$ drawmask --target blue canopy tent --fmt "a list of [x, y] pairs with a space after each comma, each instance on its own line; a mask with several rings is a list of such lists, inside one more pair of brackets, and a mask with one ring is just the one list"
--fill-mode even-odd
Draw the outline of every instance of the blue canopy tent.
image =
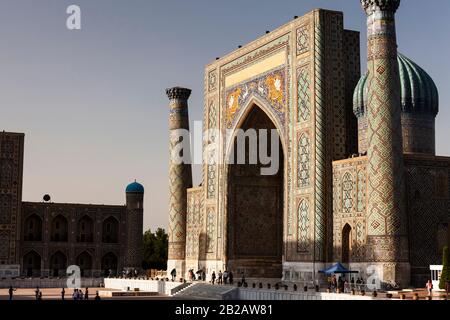
[[327, 275], [334, 274], [345, 274], [354, 273], [358, 273], [358, 271], [353, 271], [349, 270], [342, 265], [342, 264], [338, 262], [334, 265], [326, 269], [318, 271], [320, 272], [318, 273], [323, 273]]

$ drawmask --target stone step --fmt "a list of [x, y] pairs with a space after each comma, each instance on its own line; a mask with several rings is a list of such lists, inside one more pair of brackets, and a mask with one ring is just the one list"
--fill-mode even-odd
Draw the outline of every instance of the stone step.
[[181, 290], [174, 295], [174, 297], [186, 299], [199, 299], [218, 300], [222, 300], [224, 294], [236, 288], [232, 286], [227, 286], [207, 284], [203, 284], [195, 283], [188, 287]]

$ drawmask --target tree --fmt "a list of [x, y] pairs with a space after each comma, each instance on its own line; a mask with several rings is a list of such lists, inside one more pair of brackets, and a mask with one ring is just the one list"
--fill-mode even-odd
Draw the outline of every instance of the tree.
[[439, 286], [440, 289], [445, 289], [446, 282], [450, 281], [450, 277], [449, 262], [449, 250], [448, 246], [445, 246], [443, 249], [443, 256], [442, 260], [443, 267], [440, 279]]
[[168, 248], [168, 236], [164, 229], [158, 228], [153, 234], [150, 229], [145, 232], [144, 235], [143, 245], [144, 249], [144, 254], [143, 269], [151, 269], [164, 270], [167, 268]]

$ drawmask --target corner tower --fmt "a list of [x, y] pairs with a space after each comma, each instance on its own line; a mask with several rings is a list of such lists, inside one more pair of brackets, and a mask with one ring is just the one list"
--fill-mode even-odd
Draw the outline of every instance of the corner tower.
[[126, 199], [127, 215], [126, 219], [127, 223], [127, 245], [125, 253], [125, 269], [138, 270], [142, 270], [143, 252], [143, 209], [144, 187], [136, 181], [127, 186], [126, 191]]
[[191, 93], [190, 89], [175, 87], [165, 90], [169, 99], [170, 113], [169, 119], [170, 141], [169, 149], [170, 153], [169, 168], [169, 188], [170, 192], [169, 209], [169, 228], [168, 233], [169, 237], [168, 260], [167, 269], [169, 273], [175, 268], [177, 272], [177, 277], [184, 277], [185, 273], [186, 239], [187, 192], [188, 188], [192, 187], [192, 174], [190, 160], [189, 129], [188, 104], [188, 99]]
[[367, 114], [368, 172], [368, 201], [367, 222], [368, 234], [367, 261], [377, 266], [379, 275], [384, 283], [394, 283], [404, 286], [408, 285], [410, 280], [410, 273], [407, 230], [407, 220], [404, 208], [403, 197], [404, 193], [402, 136], [401, 125], [401, 93], [396, 37], [395, 14], [400, 4], [400, 0], [360, 0], [367, 15], [368, 37], [368, 89]]

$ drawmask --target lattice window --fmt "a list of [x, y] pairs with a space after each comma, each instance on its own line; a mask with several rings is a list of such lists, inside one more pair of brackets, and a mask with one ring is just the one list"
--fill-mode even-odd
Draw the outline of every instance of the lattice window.
[[298, 207], [297, 228], [297, 252], [308, 252], [308, 242], [309, 224], [310, 220], [309, 219], [309, 205], [307, 200], [303, 199], [300, 203]]
[[300, 137], [298, 142], [297, 167], [297, 185], [301, 188], [308, 187], [310, 183], [310, 142], [309, 138], [305, 132]]
[[358, 173], [357, 194], [357, 211], [362, 213], [365, 209], [366, 188], [366, 183], [365, 170], [360, 170]]
[[214, 220], [215, 216], [214, 212], [211, 210], [210, 212], [209, 210], [207, 217], [206, 244], [206, 248], [208, 253], [210, 253], [214, 252], [214, 243], [215, 225]]
[[346, 172], [343, 177], [342, 182], [342, 206], [343, 212], [348, 213], [352, 212], [353, 202], [352, 196], [353, 186], [352, 175], [348, 172]]
[[298, 102], [298, 112], [297, 121], [300, 122], [302, 121], [305, 122], [310, 120], [311, 108], [311, 94], [309, 64], [298, 69], [298, 86], [297, 90]]

